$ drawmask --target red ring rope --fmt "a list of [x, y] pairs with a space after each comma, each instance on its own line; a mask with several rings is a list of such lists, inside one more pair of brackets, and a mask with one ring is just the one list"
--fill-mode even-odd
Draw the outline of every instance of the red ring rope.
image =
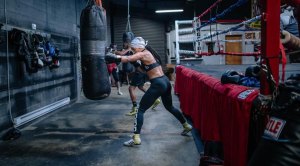
[[223, 0], [219, 0], [217, 1], [206, 10], [200, 15], [198, 16], [198, 20], [199, 19], [205, 15], [213, 9], [211, 8], [214, 8], [217, 4], [221, 2]]
[[225, 55], [240, 56], [256, 56], [261, 55], [261, 52], [251, 52], [245, 53], [229, 52], [202, 52], [200, 53], [195, 53], [196, 55], [203, 56], [219, 55]]

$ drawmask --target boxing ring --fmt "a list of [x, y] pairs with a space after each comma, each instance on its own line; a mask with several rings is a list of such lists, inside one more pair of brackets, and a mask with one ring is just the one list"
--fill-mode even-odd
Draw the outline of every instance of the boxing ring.
[[[265, 72], [262, 72], [260, 80], [261, 84], [260, 89], [256, 89], [239, 85], [229, 84], [222, 84], [220, 80], [211, 76], [194, 70], [184, 66], [178, 65], [176, 69], [176, 75], [175, 92], [179, 97], [181, 105], [181, 109], [184, 114], [191, 118], [195, 129], [200, 133], [202, 141], [207, 142], [212, 141], [221, 142], [223, 146], [224, 160], [222, 164], [232, 166], [242, 166], [247, 165], [252, 150], [249, 144], [257, 143], [263, 132], [264, 125], [267, 121], [267, 114], [262, 113], [259, 131], [250, 131], [253, 126], [251, 119], [254, 111], [259, 111], [253, 107], [253, 102], [261, 96], [270, 99], [274, 89], [279, 83], [279, 67], [280, 61], [283, 65], [286, 63], [285, 54], [283, 49], [280, 58], [280, 31], [279, 26], [280, 4], [280, 0], [262, 0], [262, 14], [254, 17], [252, 19], [244, 21], [235, 26], [220, 32], [211, 33], [209, 36], [201, 36], [200, 29], [214, 22], [236, 8], [244, 5], [245, 0], [239, 0], [230, 7], [203, 24], [200, 19], [218, 5], [223, 0], [217, 0], [213, 5], [200, 15], [193, 21], [195, 36], [195, 54], [201, 56], [223, 55], [246, 56], [256, 56], [261, 58], [261, 66]], [[262, 25], [261, 30], [261, 50], [256, 52], [241, 53], [218, 51], [209, 50], [206, 52], [199, 48], [202, 42], [213, 37], [233, 31], [244, 25], [260, 20]], [[177, 58], [177, 64], [181, 63]]]
[[247, 160], [248, 142], [248, 134], [250, 118], [250, 113], [252, 105], [252, 101], [258, 96], [259, 90], [250, 88], [243, 86], [231, 84], [222, 84], [220, 80], [206, 74], [182, 66], [178, 66], [176, 70], [176, 82], [175, 91], [179, 96], [181, 105], [181, 109], [186, 116], [191, 117], [194, 127], [200, 133], [202, 141], [211, 141], [222, 142], [224, 151], [224, 157], [225, 165], [245, 165]]

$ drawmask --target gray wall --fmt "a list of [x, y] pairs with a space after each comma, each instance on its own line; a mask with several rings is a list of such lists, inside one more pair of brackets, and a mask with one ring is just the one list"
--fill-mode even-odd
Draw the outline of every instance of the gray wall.
[[[148, 44], [152, 46], [159, 54], [160, 55], [164, 65], [166, 61], [166, 42], [165, 27], [163, 22], [139, 17], [132, 17], [130, 22], [132, 31], [135, 35], [136, 36], [140, 36], [149, 41]], [[126, 29], [127, 21], [127, 14], [122, 16], [118, 15], [117, 15], [113, 17], [113, 27], [114, 43], [118, 45], [118, 49], [122, 49], [122, 36]]]
[[[50, 70], [47, 66], [34, 73], [30, 74], [24, 70], [24, 63], [17, 58], [15, 54], [14, 45], [8, 44], [8, 53], [7, 55], [6, 31], [1, 29], [0, 34], [0, 38], [3, 42], [0, 43], [0, 132], [12, 126], [9, 117], [8, 111], [10, 106], [8, 103], [8, 92], [10, 92], [11, 97], [11, 108], [13, 117], [19, 116], [45, 106], [66, 97], [70, 97], [73, 102], [76, 100], [78, 94], [77, 85], [77, 77], [80, 73], [77, 72], [78, 60], [79, 54], [77, 50], [79, 33], [79, 21], [81, 10], [86, 6], [86, 0], [80, 0], [6, 0], [7, 24], [20, 28], [31, 29], [31, 23], [37, 24], [37, 30], [51, 35], [50, 41], [61, 50], [60, 59], [60, 68]], [[5, 15], [4, 8], [5, 0], [0, 0], [0, 23], [5, 23]], [[8, 77], [10, 81], [8, 89]], [[6, 60], [8, 55], [9, 61]], [[9, 73], [7, 69], [9, 67]]]

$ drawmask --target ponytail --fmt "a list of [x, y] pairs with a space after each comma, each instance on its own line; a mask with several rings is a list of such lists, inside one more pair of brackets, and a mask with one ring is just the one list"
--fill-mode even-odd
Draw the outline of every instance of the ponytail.
[[159, 54], [149, 45], [145, 45], [147, 46], [145, 47], [154, 57], [159, 64], [162, 64], [161, 58]]

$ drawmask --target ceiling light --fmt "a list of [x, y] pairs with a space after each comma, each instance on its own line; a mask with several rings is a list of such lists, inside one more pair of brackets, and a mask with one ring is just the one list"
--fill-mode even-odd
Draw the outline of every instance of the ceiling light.
[[157, 13], [165, 13], [178, 12], [183, 12], [183, 9], [174, 9], [170, 10], [158, 10], [154, 11]]

